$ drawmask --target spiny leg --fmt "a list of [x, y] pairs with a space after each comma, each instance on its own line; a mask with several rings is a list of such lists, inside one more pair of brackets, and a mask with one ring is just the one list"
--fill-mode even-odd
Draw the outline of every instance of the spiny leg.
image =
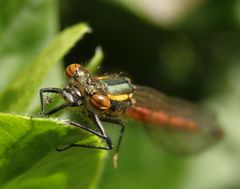
[[97, 136], [102, 139], [107, 143], [107, 146], [97, 146], [81, 144], [71, 144], [66, 147], [59, 149], [61, 148], [56, 148], [57, 151], [63, 151], [68, 149], [72, 147], [83, 147], [96, 149], [107, 150], [111, 150], [112, 148], [112, 144], [111, 140], [108, 136], [101, 134], [106, 132], [104, 131], [102, 132], [96, 131], [87, 127], [87, 126], [82, 125], [73, 121], [66, 121], [66, 124], [68, 124], [82, 129]]
[[120, 120], [120, 119], [108, 117], [105, 117], [100, 119], [104, 122], [112, 123], [117, 125], [121, 127], [120, 130], [120, 131], [117, 143], [116, 149], [113, 156], [113, 162], [114, 168], [117, 168], [118, 160], [118, 156], [120, 148], [122, 141], [122, 140], [124, 133], [125, 129], [125, 125], [124, 121]]
[[63, 104], [58, 106], [49, 111], [50, 112], [44, 113], [46, 112], [42, 113], [46, 116], [49, 116], [67, 107], [71, 107], [76, 105], [74, 105], [69, 103], [65, 103]]
[[[41, 88], [39, 92], [40, 93], [41, 109], [41, 114], [45, 115], [45, 110], [44, 97], [44, 93], [56, 93], [61, 95], [63, 94], [63, 90], [59, 88]], [[59, 108], [58, 111], [61, 109], [65, 108], [64, 106], [63, 108]], [[52, 113], [52, 114], [56, 112], [56, 111]]]
[[113, 146], [111, 139], [106, 133], [101, 121], [98, 115], [90, 111], [89, 112], [89, 117], [93, 122], [103, 137], [103, 138], [107, 144], [108, 148], [108, 150], [110, 150], [114, 147]]

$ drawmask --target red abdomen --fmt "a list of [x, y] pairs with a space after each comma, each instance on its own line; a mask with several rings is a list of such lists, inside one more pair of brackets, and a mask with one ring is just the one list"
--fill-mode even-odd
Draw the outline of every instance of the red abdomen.
[[169, 115], [166, 113], [162, 111], [153, 111], [149, 109], [148, 108], [135, 106], [128, 109], [125, 114], [128, 117], [138, 121], [143, 122], [147, 124], [152, 127], [167, 127], [175, 129], [181, 129], [186, 130], [195, 131], [198, 129], [198, 125], [194, 121], [186, 119], [186, 118], [178, 116]]

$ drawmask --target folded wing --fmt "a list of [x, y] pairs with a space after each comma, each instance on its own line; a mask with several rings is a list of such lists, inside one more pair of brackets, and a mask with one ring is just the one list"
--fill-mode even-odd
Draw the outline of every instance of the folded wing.
[[155, 89], [139, 86], [137, 86], [133, 94], [134, 106], [128, 109], [125, 114], [128, 117], [144, 124], [153, 140], [170, 151], [177, 154], [188, 154], [200, 151], [205, 148], [216, 142], [223, 136], [223, 132], [213, 114], [192, 103], [179, 99], [166, 96]]

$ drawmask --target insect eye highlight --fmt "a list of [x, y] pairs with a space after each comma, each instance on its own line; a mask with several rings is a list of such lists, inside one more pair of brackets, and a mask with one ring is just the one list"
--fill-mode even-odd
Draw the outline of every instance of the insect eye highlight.
[[71, 64], [65, 69], [65, 73], [68, 78], [72, 78], [78, 69], [78, 68], [82, 66], [79, 64]]
[[110, 100], [107, 96], [98, 94], [96, 94], [90, 97], [90, 101], [91, 105], [92, 105], [96, 108], [100, 109], [101, 110], [105, 110], [109, 109], [111, 104]]

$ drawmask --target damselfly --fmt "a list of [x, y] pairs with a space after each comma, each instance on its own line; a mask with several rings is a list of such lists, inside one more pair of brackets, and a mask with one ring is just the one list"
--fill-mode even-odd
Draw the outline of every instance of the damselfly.
[[[70, 120], [69, 124], [82, 129], [99, 137], [105, 141], [106, 146], [98, 146], [82, 144], [70, 144], [66, 147], [58, 150], [65, 150], [71, 147], [85, 147], [98, 149], [111, 150], [113, 147], [112, 141], [105, 131], [103, 122], [113, 123], [120, 126], [121, 128], [114, 156], [114, 162], [116, 163], [125, 127], [124, 117], [144, 123], [149, 133], [154, 140], [170, 151], [180, 154], [187, 154], [199, 151], [210, 145], [221, 138], [223, 134], [222, 130], [219, 126], [215, 118], [212, 114], [207, 112], [196, 105], [186, 101], [166, 96], [158, 91], [148, 87], [133, 85], [129, 78], [114, 74], [110, 75], [96, 76], [89, 73], [84, 67], [79, 64], [71, 64], [66, 68], [65, 72], [69, 80], [67, 85], [63, 89], [57, 88], [43, 88], [40, 90], [41, 108], [41, 114], [49, 116], [67, 107], [80, 107], [85, 109], [88, 113], [88, 117], [96, 127], [96, 130], [92, 129], [87, 126]], [[56, 93], [61, 95], [65, 102], [61, 105], [56, 107], [45, 113], [44, 93]]]

